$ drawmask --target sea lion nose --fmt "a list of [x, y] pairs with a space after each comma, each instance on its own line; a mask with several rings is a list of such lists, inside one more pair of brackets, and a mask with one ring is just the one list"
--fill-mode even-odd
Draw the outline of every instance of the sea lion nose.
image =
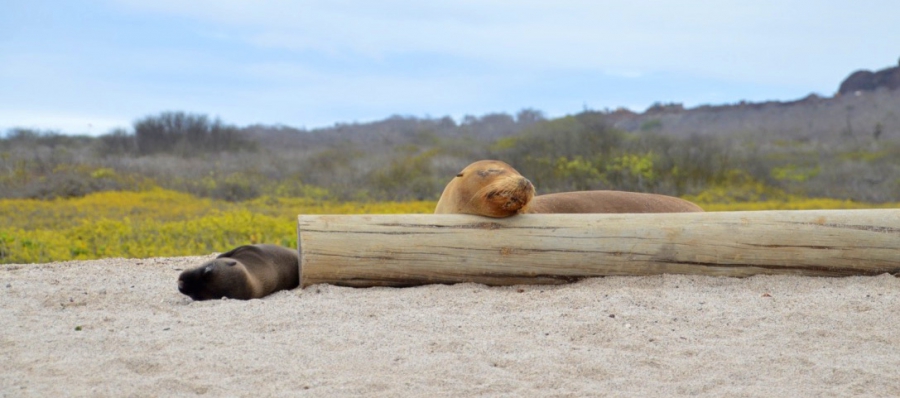
[[179, 292], [186, 294], [184, 290], [184, 281], [180, 279], [179, 279], [177, 284]]
[[533, 186], [531, 182], [526, 178], [523, 177], [519, 182], [519, 188], [522, 189], [529, 189], [533, 188]]

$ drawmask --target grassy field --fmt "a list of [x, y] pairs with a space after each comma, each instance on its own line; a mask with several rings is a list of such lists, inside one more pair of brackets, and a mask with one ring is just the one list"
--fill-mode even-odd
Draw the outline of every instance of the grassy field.
[[[225, 251], [242, 244], [269, 243], [296, 248], [296, 215], [301, 214], [378, 214], [431, 213], [435, 205], [432, 201], [398, 202], [332, 202], [298, 198], [276, 198], [266, 197], [244, 202], [231, 202], [199, 198], [187, 194], [159, 189], [140, 192], [103, 192], [72, 199], [40, 200], [0, 199], [0, 263], [36, 263], [116, 257], [139, 258], [166, 256], [199, 255]], [[898, 208], [900, 203], [882, 204], [877, 205], [829, 199], [790, 198], [785, 200], [729, 203], [699, 203], [708, 211], [832, 209], [874, 208]]]
[[320, 202], [306, 199], [286, 198], [264, 198], [238, 203], [198, 198], [187, 194], [158, 189], [144, 192], [103, 192], [72, 199], [42, 200], [0, 200], [0, 263], [34, 263], [114, 257], [141, 258], [163, 256], [197, 255], [226, 251], [241, 244], [268, 243], [296, 247], [296, 215], [301, 214], [352, 214], [431, 213], [435, 202], [374, 203]]

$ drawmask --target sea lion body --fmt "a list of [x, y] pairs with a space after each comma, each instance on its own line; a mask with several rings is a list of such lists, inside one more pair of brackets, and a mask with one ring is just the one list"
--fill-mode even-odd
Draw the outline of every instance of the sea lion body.
[[241, 246], [220, 255], [199, 267], [182, 272], [178, 280], [179, 291], [195, 300], [219, 299], [225, 297], [244, 300], [263, 297], [276, 291], [296, 288], [299, 284], [299, 255], [297, 251], [276, 245], [257, 244]]
[[483, 160], [470, 164], [454, 177], [446, 187], [435, 208], [435, 214], [473, 214], [491, 217], [508, 217], [516, 214], [534, 197], [534, 187], [530, 181], [509, 165], [501, 161]]
[[521, 214], [562, 213], [658, 213], [681, 212], [703, 212], [702, 208], [693, 203], [676, 197], [654, 194], [605, 190], [568, 192], [540, 195], [535, 195], [535, 190], [530, 181], [509, 165], [501, 161], [493, 160], [483, 160], [472, 163], [461, 171], [445, 188], [435, 208], [435, 214], [472, 214], [498, 218]]
[[702, 208], [691, 202], [676, 197], [654, 194], [604, 190], [556, 193], [536, 196], [519, 212], [529, 214], [552, 213], [661, 213], [684, 212], [703, 212]]

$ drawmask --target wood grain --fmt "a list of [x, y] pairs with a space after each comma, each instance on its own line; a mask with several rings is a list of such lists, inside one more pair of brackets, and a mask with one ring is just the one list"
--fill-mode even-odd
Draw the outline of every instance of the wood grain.
[[900, 209], [867, 210], [766, 211], [652, 214], [532, 214], [500, 219], [463, 215], [302, 215], [298, 217], [298, 240], [301, 257], [301, 286], [323, 283], [348, 286], [410, 286], [426, 284], [471, 282], [495, 285], [566, 283], [587, 277], [615, 275], [691, 274], [741, 277], [759, 274], [794, 274], [816, 276], [871, 275], [900, 272]]

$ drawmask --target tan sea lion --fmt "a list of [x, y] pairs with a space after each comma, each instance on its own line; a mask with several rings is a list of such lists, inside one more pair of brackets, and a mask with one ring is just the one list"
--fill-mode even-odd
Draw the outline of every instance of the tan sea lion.
[[679, 212], [703, 212], [702, 208], [691, 202], [678, 198], [664, 195], [606, 190], [569, 192], [540, 195], [534, 195], [534, 186], [511, 166], [501, 161], [491, 160], [485, 160], [472, 163], [456, 176], [446, 187], [435, 209], [435, 214], [449, 213], [481, 215], [491, 217], [506, 217], [519, 214], [560, 213], [656, 213]]
[[511, 216], [516, 214], [534, 197], [534, 188], [531, 182], [523, 176], [511, 166], [501, 161], [491, 160], [483, 160], [472, 163], [455, 176], [445, 188], [435, 208], [435, 214], [472, 214], [498, 218]]
[[195, 300], [219, 299], [225, 297], [244, 300], [263, 297], [277, 291], [296, 288], [299, 284], [299, 255], [297, 251], [280, 246], [265, 244], [240, 246], [221, 255], [199, 267], [182, 272], [178, 280], [179, 291]]
[[534, 196], [532, 200], [520, 213], [536, 214], [545, 213], [662, 213], [685, 212], [703, 212], [704, 210], [694, 203], [675, 197], [655, 194], [605, 190], [566, 192]]

